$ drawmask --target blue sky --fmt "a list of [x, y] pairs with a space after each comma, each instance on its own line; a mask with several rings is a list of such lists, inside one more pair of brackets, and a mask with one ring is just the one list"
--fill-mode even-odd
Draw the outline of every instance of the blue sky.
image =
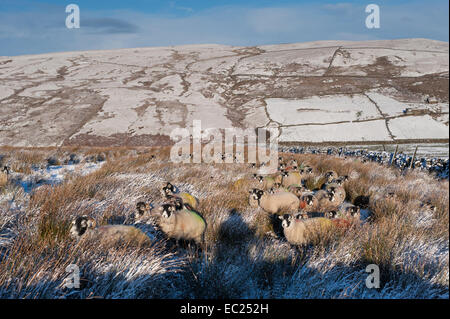
[[[449, 20], [448, 16], [449, 4], [447, 0], [414, 1], [337, 1], [249, 0], [245, 1], [229, 0], [212, 0], [208, 1], [192, 0], [177, 1], [131, 0], [0, 0], [0, 55], [15, 55], [67, 51], [109, 49], [154, 46], [211, 43], [235, 45], [256, 45], [324, 40], [364, 40], [410, 38], [426, 38], [444, 41], [448, 41], [448, 32]], [[67, 29], [65, 25], [65, 6], [71, 3], [77, 4], [81, 10], [81, 29]], [[366, 29], [365, 24], [366, 15], [365, 8], [370, 2], [380, 6], [381, 24], [380, 29]]]

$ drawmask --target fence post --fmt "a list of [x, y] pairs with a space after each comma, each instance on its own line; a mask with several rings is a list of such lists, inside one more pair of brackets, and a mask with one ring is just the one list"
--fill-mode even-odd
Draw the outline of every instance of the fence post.
[[397, 143], [394, 154], [393, 155], [392, 159], [390, 163], [390, 167], [392, 165], [396, 156], [398, 151], [398, 147], [399, 147]]
[[410, 164], [410, 169], [412, 169], [414, 164], [415, 159], [418, 148], [418, 146], [417, 144]]

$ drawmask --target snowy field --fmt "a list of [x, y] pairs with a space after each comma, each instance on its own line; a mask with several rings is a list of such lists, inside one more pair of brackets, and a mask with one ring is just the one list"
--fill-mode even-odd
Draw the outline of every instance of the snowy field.
[[[386, 140], [386, 132], [378, 124], [379, 120], [388, 118], [387, 125], [394, 125], [391, 139], [429, 138], [449, 138], [442, 130], [448, 126], [448, 43], [423, 39], [403, 39], [388, 41], [326, 41], [246, 47], [218, 45], [213, 44], [97, 51], [83, 51], [9, 57], [0, 57], [0, 145], [24, 146], [95, 145], [125, 145], [129, 143], [143, 145], [155, 145], [166, 140], [174, 128], [191, 127], [193, 120], [201, 120], [207, 128], [249, 128], [279, 126], [287, 134], [281, 138], [313, 138], [299, 141], [310, 142], [329, 139], [330, 135], [326, 130], [314, 129], [315, 134], [305, 134], [301, 127], [296, 135], [293, 125], [329, 123], [335, 133], [335, 124], [346, 122], [342, 127], [358, 132], [357, 137], [377, 141]], [[411, 130], [406, 129], [403, 120], [391, 119], [402, 116], [405, 108], [433, 117], [412, 119], [416, 128]], [[424, 101], [427, 96], [435, 96], [439, 103], [426, 105]], [[365, 129], [358, 121], [375, 121]], [[331, 136], [333, 141], [348, 138], [346, 133], [341, 136]], [[365, 131], [373, 128], [380, 129], [380, 135]], [[419, 122], [430, 125], [429, 133]]]

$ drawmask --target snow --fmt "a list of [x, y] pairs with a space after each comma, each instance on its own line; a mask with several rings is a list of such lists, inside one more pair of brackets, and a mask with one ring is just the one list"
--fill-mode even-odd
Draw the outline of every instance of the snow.
[[53, 166], [49, 166], [45, 168], [34, 168], [32, 174], [21, 180], [20, 184], [26, 193], [29, 193], [36, 188], [43, 185], [54, 185], [63, 182], [66, 176], [72, 173], [77, 172], [78, 174], [83, 176], [93, 172], [102, 167], [105, 162], [100, 162], [96, 163], [88, 163], [76, 164]]
[[267, 106], [267, 110], [271, 119], [284, 125], [308, 124], [315, 123], [330, 123], [344, 121], [351, 121], [369, 119], [375, 119], [381, 117], [373, 103], [365, 95], [355, 95], [351, 96], [345, 95], [328, 95], [324, 96], [315, 96], [310, 98], [290, 100], [288, 99], [272, 98], [266, 99]]
[[384, 120], [373, 120], [375, 121], [334, 124], [322, 125], [308, 125], [283, 127], [279, 141], [282, 142], [302, 141], [317, 142], [342, 142], [349, 141], [353, 142], [376, 141], [390, 141], [391, 139], [386, 128]]
[[389, 120], [389, 127], [392, 133], [396, 139], [430, 139], [434, 138], [439, 139], [449, 138], [449, 131], [448, 127], [440, 122], [436, 121], [429, 115], [423, 116], [413, 116], [401, 117]]
[[11, 88], [1, 85], [0, 86], [0, 100], [4, 99], [14, 94], [14, 90]]

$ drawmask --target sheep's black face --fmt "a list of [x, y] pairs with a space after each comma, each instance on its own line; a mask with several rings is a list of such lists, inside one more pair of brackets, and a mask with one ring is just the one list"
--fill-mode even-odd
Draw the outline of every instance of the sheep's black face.
[[307, 195], [306, 198], [306, 202], [308, 205], [312, 205], [313, 203], [313, 196], [311, 195]]
[[72, 222], [72, 226], [70, 231], [73, 236], [77, 236], [79, 237], [83, 235], [86, 231], [88, 227], [88, 218], [85, 216], [79, 216]]
[[328, 195], [329, 201], [334, 201], [335, 198], [335, 194], [332, 192], [328, 192]]
[[330, 187], [329, 189], [329, 193], [333, 194], [334, 195], [336, 191], [336, 188], [334, 187]]
[[174, 203], [176, 211], [177, 210], [182, 210], [183, 208], [183, 203], [181, 199], [180, 198], [176, 198]]
[[327, 213], [327, 217], [331, 219], [336, 218], [337, 214], [337, 212], [335, 211], [331, 211]]
[[169, 181], [165, 187], [167, 189], [174, 193], [175, 192], [175, 188], [174, 185], [172, 185]]
[[279, 216], [279, 217], [282, 221], [282, 227], [285, 228], [289, 227], [291, 223], [291, 216], [287, 214], [282, 215], [284, 216]]
[[263, 176], [258, 176], [257, 178], [260, 183], [264, 182], [263, 181]]
[[256, 195], [258, 200], [261, 199], [262, 195], [263, 197], [264, 192], [265, 191], [259, 190], [257, 190]]
[[175, 193], [175, 189], [173, 185], [169, 183], [167, 183], [167, 185], [162, 188], [162, 192], [163, 196], [167, 197], [173, 195]]
[[176, 210], [175, 205], [171, 204], [163, 204], [161, 210], [162, 208], [162, 216], [166, 218], [169, 218], [175, 211]]
[[144, 202], [139, 202], [136, 204], [137, 214], [141, 216], [145, 213], [146, 207], [146, 203]]
[[348, 210], [350, 210], [350, 214], [352, 217], [356, 217], [359, 216], [360, 211], [358, 207], [354, 206], [353, 206]]
[[307, 168], [306, 171], [308, 174], [311, 174], [313, 170], [312, 168]]

